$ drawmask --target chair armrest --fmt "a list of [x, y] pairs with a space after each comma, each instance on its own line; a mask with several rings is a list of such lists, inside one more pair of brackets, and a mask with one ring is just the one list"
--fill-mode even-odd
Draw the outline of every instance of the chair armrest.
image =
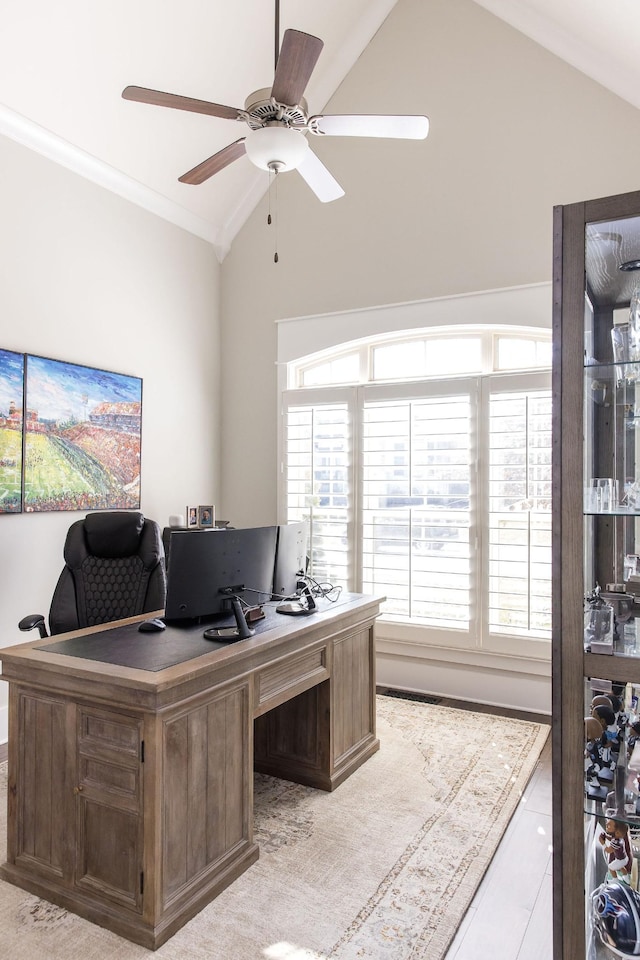
[[18, 625], [18, 626], [21, 631], [28, 631], [37, 627], [42, 638], [48, 637], [49, 635], [46, 628], [44, 615], [39, 614], [33, 614], [22, 618]]

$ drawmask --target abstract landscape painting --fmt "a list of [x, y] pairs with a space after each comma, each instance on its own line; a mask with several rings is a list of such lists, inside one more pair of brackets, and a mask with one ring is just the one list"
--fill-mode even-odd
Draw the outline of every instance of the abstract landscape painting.
[[142, 381], [138, 378], [50, 359], [26, 355], [26, 395], [24, 423], [24, 510], [28, 512], [69, 510], [140, 508], [140, 480]]
[[0, 350], [0, 513], [19, 513], [22, 509], [21, 479], [22, 475], [22, 413], [24, 382], [24, 355], [6, 350]]

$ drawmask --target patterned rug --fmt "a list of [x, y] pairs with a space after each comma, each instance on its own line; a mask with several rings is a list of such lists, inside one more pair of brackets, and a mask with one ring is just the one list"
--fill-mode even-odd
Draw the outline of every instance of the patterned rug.
[[[447, 708], [434, 704], [381, 696], [377, 697], [380, 751], [332, 794], [256, 774], [255, 784], [255, 834], [260, 850], [260, 860], [155, 953], [161, 960], [442, 960], [531, 775], [550, 729], [546, 725]], [[74, 960], [140, 960], [151, 952], [0, 880], [0, 928], [4, 955], [15, 960]], [[0, 860], [6, 857], [6, 763], [0, 766]]]

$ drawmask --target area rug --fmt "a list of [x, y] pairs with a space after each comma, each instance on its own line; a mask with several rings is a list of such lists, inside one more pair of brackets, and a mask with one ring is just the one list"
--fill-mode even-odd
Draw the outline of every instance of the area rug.
[[[379, 752], [331, 794], [257, 774], [255, 781], [255, 835], [260, 847], [260, 860], [154, 954], [162, 960], [442, 960], [520, 798], [548, 735], [549, 726], [392, 697], [377, 696]], [[0, 933], [3, 955], [14, 960], [137, 960], [151, 957], [151, 952], [0, 880]], [[0, 860], [5, 860], [7, 763], [0, 766]]]

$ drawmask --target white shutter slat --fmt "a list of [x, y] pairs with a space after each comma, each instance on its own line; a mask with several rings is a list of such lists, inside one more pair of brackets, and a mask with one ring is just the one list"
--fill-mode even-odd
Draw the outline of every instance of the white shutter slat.
[[377, 400], [364, 403], [362, 449], [363, 591], [385, 593], [388, 599], [382, 610], [395, 618], [416, 620], [438, 627], [468, 627], [470, 614], [469, 511], [470, 472], [470, 403], [468, 395], [399, 400]]
[[492, 394], [489, 403], [489, 476], [488, 627], [493, 634], [550, 637], [551, 613], [551, 399], [549, 391]]
[[310, 538], [311, 574], [316, 580], [347, 588], [349, 584], [353, 548], [349, 544], [349, 507], [352, 494], [349, 481], [352, 458], [352, 450], [349, 409], [346, 403], [291, 404], [285, 408], [285, 462], [287, 522], [306, 520], [310, 523]]

